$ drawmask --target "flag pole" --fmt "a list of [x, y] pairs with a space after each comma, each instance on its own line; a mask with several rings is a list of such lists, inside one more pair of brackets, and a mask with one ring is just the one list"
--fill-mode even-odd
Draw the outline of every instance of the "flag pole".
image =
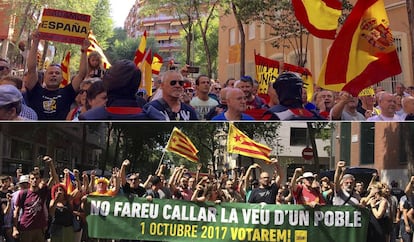
[[[165, 157], [166, 147], [164, 147], [162, 155], [160, 159], [159, 166], [158, 164], [157, 170], [159, 170], [159, 168], [160, 168], [163, 161], [164, 155]], [[166, 146], [168, 146], [168, 145], [170, 142], [172, 135], [172, 133], [176, 127], [174, 127], [172, 132], [171, 133]]]

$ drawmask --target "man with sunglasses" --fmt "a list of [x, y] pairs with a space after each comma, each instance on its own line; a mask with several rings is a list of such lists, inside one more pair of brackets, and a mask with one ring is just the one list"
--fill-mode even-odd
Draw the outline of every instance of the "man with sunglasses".
[[9, 75], [11, 72], [11, 68], [9, 63], [6, 59], [0, 58], [0, 78], [2, 78]]
[[80, 87], [80, 83], [87, 76], [87, 58], [86, 51], [90, 44], [90, 43], [86, 38], [81, 48], [81, 55], [78, 75], [74, 77], [70, 84], [60, 89], [60, 85], [63, 79], [61, 66], [57, 64], [52, 64], [47, 67], [42, 84], [38, 78], [38, 74], [36, 69], [37, 65], [37, 52], [40, 40], [38, 31], [33, 34], [33, 42], [27, 60], [27, 66], [28, 70], [25, 76], [25, 86], [27, 91], [28, 105], [35, 110], [38, 115], [39, 120], [65, 120], [67, 115]]
[[171, 121], [176, 120], [176, 121], [180, 120], [184, 121], [193, 120], [198, 120], [197, 115], [194, 109], [190, 106], [180, 101], [180, 99], [184, 91], [184, 81], [183, 77], [180, 72], [173, 70], [168, 70], [163, 74], [162, 78], [161, 87], [163, 91], [162, 94], [162, 98], [157, 99], [152, 101], [144, 106], [144, 111], [148, 112], [149, 109], [154, 108], [159, 111], [160, 114], [162, 114], [163, 120]]

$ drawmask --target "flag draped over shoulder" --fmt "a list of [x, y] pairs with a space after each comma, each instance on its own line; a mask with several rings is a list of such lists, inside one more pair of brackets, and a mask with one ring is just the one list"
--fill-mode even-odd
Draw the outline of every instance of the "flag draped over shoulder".
[[233, 123], [230, 123], [229, 131], [228, 135], [227, 144], [227, 151], [230, 153], [240, 154], [246, 156], [261, 159], [267, 162], [270, 162], [270, 155], [271, 149], [267, 146], [254, 141], [242, 132], [236, 127], [235, 127]]
[[109, 69], [111, 66], [111, 65], [104, 53], [97, 40], [94, 34], [93, 34], [91, 30], [88, 36], [88, 39], [90, 42], [91, 43], [87, 50], [87, 54], [89, 55], [90, 53], [94, 51], [98, 52], [102, 59], [103, 66], [105, 69]]
[[[275, 82], [277, 78], [282, 71], [294, 72], [299, 74], [304, 83], [304, 87], [307, 92], [307, 100], [311, 102], [313, 95], [313, 88], [314, 84], [311, 72], [307, 68], [296, 66], [290, 64], [284, 63], [282, 64], [278, 61], [267, 58], [255, 53], [256, 77], [259, 83], [258, 93], [265, 94], [267, 93], [268, 83], [271, 82]], [[283, 70], [279, 69], [283, 68]]]
[[62, 81], [60, 85], [60, 87], [64, 87], [68, 85], [69, 84], [71, 80], [70, 75], [70, 61], [71, 55], [70, 51], [68, 51], [65, 57], [61, 63], [62, 77]]
[[160, 72], [161, 68], [163, 64], [163, 59], [160, 55], [156, 54], [154, 54], [152, 61], [152, 74], [158, 75]]
[[137, 66], [141, 65], [139, 64], [144, 60], [146, 51], [147, 39], [147, 33], [145, 29], [143, 36], [141, 38], [140, 43], [137, 50], [136, 50], [134, 58], [134, 62]]
[[335, 39], [336, 32], [338, 25], [338, 20], [341, 14], [342, 6], [341, 1], [335, 0], [292, 0], [292, 2], [297, 20], [313, 35], [320, 38], [331, 39]]
[[179, 128], [174, 127], [167, 145], [166, 150], [177, 154], [193, 162], [198, 162], [199, 158], [197, 156], [198, 151], [194, 145], [188, 137], [178, 129]]
[[360, 0], [356, 4], [344, 24], [336, 39], [333, 43], [322, 67], [318, 83], [323, 88], [338, 91], [343, 90], [348, 92], [354, 96], [356, 96], [365, 88], [381, 81], [391, 76], [401, 73], [401, 68], [389, 25], [389, 21], [385, 9], [383, 0]]

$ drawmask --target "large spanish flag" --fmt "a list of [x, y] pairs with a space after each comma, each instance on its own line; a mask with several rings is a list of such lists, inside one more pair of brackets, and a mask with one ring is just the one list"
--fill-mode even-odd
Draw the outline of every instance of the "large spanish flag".
[[272, 149], [267, 146], [254, 141], [251, 139], [236, 127], [235, 127], [233, 123], [230, 123], [227, 142], [227, 149], [228, 153], [238, 154], [263, 160], [270, 163], [270, 153]]
[[389, 27], [389, 21], [385, 9], [383, 0], [359, 0], [354, 7], [343, 26], [336, 39], [333, 43], [322, 67], [318, 83], [320, 87], [336, 91], [344, 90], [356, 96], [365, 88], [381, 81], [389, 77], [401, 73], [401, 68], [394, 43], [391, 31]]
[[161, 68], [163, 64], [163, 59], [159, 54], [155, 53], [153, 57], [152, 64], [152, 74], [158, 75], [160, 72]]
[[166, 150], [177, 154], [193, 162], [198, 162], [199, 158], [197, 156], [198, 151], [194, 145], [188, 137], [176, 127], [174, 127], [167, 145]]
[[320, 38], [331, 39], [335, 39], [336, 32], [338, 25], [338, 20], [341, 14], [342, 9], [342, 5], [341, 1], [335, 0], [292, 0], [292, 2], [297, 20], [313, 35]]
[[152, 96], [152, 53], [151, 49], [148, 49], [145, 54], [144, 59], [144, 60], [140, 66], [141, 72], [142, 73], [141, 78], [140, 88], [144, 88], [149, 96]]

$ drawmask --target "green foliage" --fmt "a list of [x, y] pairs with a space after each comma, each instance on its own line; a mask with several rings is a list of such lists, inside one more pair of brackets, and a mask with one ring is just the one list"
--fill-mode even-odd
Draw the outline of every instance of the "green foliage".
[[97, 4], [96, 4], [93, 13], [92, 11], [91, 27], [99, 42], [99, 43], [103, 49], [106, 49], [107, 45], [107, 40], [112, 37], [113, 31], [113, 22], [110, 16], [110, 7], [109, 0], [99, 0]]

